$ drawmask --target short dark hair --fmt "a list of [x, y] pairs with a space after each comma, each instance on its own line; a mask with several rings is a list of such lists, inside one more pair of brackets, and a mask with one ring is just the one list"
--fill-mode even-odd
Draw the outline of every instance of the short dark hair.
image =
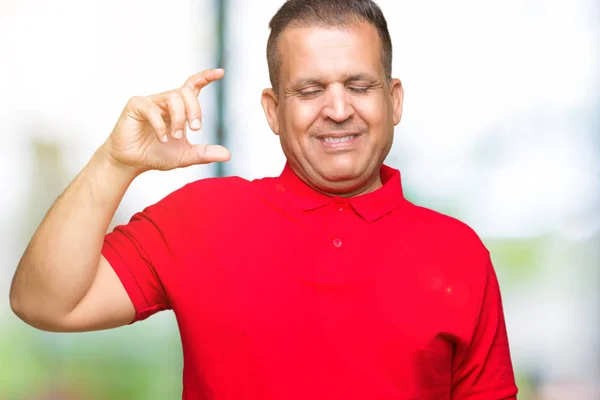
[[371, 0], [287, 0], [270, 21], [269, 26], [271, 31], [267, 44], [267, 59], [270, 79], [273, 90], [277, 92], [279, 83], [280, 65], [278, 42], [283, 31], [289, 27], [317, 26], [324, 27], [344, 27], [356, 23], [365, 22], [372, 25], [376, 28], [382, 44], [381, 55], [387, 81], [391, 82], [392, 64], [392, 45], [385, 17], [377, 4]]

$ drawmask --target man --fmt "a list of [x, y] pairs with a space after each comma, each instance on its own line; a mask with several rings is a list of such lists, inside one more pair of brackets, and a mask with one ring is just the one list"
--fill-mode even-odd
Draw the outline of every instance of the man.
[[200, 89], [224, 76], [223, 70], [208, 70], [190, 77], [181, 88], [148, 97], [134, 97], [129, 101], [110, 136], [47, 214], [20, 261], [11, 288], [11, 304], [16, 314], [32, 326], [49, 331], [72, 332], [113, 328], [142, 320], [161, 310], [172, 309], [177, 317], [185, 357], [183, 399], [514, 399], [516, 394], [499, 288], [489, 254], [477, 235], [462, 222], [412, 204], [403, 197], [399, 172], [382, 164], [392, 146], [394, 127], [401, 119], [403, 92], [400, 80], [391, 78], [392, 48], [386, 22], [379, 8], [370, 0], [289, 0], [272, 19], [267, 52], [272, 87], [262, 93], [262, 104], [271, 129], [278, 136], [288, 161], [280, 177], [247, 181], [237, 177], [201, 180], [189, 184], [132, 217], [130, 222], [105, 235], [113, 214], [132, 180], [147, 169], [163, 170], [228, 160], [231, 154], [222, 146], [189, 144], [185, 125], [195, 132], [201, 128]]

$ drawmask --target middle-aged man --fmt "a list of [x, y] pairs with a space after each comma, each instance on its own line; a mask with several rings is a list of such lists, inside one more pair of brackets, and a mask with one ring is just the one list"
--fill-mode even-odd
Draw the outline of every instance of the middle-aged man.
[[11, 305], [18, 317], [36, 328], [62, 333], [113, 328], [144, 319], [161, 310], [172, 309], [176, 315], [184, 352], [183, 399], [304, 399], [385, 400], [398, 399], [515, 399], [516, 393], [499, 287], [489, 253], [475, 232], [459, 221], [413, 204], [403, 197], [399, 171], [383, 164], [392, 145], [394, 129], [401, 119], [403, 92], [400, 80], [391, 78], [392, 48], [386, 22], [378, 6], [370, 0], [290, 0], [273, 16], [267, 54], [272, 88], [264, 90], [261, 101], [270, 127], [280, 139], [287, 162], [280, 176], [249, 181], [236, 177], [199, 180], [189, 184], [133, 216], [129, 223], [106, 233], [116, 209], [133, 178], [150, 169], [164, 170], [230, 159], [227, 149], [213, 145], [193, 145], [187, 140], [186, 125], [194, 132], [201, 128], [201, 111], [197, 96], [202, 87], [223, 77], [223, 70], [208, 70], [190, 77], [182, 88], [146, 97], [134, 97], [129, 101], [111, 134], [46, 215], [20, 261], [11, 288]]

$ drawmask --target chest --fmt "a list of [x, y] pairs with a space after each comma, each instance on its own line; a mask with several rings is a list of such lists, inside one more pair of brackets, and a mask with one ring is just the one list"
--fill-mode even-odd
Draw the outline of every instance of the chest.
[[345, 210], [315, 215], [309, 219], [287, 213], [284, 218], [270, 218], [250, 224], [242, 220], [240, 226], [251, 228], [220, 232], [220, 244], [197, 255], [191, 263], [179, 293], [176, 309], [185, 346], [194, 347], [195, 358], [212, 367], [205, 374], [246, 376], [249, 382], [279, 382], [283, 388], [294, 386], [289, 380], [305, 379], [316, 385], [320, 380], [324, 387], [335, 387], [330, 381], [333, 371], [344, 377], [339, 383], [352, 379], [361, 388], [383, 387], [392, 394], [395, 386], [416, 387], [446, 386], [449, 382], [454, 339], [463, 333], [461, 314], [449, 302], [447, 276], [436, 265], [439, 261], [413, 241], [409, 234], [399, 229], [393, 234], [380, 235], [378, 227], [370, 226], [355, 218], [341, 218]]

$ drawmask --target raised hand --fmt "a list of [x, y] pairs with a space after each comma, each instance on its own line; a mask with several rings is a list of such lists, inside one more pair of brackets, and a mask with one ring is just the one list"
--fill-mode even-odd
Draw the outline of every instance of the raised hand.
[[202, 113], [198, 98], [200, 91], [211, 82], [221, 79], [225, 72], [221, 69], [209, 69], [191, 76], [182, 87], [166, 92], [145, 97], [137, 96], [129, 100], [111, 134], [103, 146], [110, 161], [121, 167], [133, 170], [135, 174], [150, 170], [169, 170], [192, 165], [226, 161], [230, 159], [230, 152], [224, 146], [204, 144], [192, 144], [187, 140], [186, 124], [194, 131], [200, 130], [202, 123]]

